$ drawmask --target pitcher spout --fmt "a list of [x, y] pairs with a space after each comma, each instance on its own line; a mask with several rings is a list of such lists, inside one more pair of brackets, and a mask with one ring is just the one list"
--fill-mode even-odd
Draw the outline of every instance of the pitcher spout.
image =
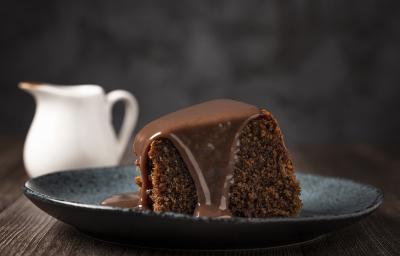
[[78, 98], [98, 96], [104, 94], [103, 89], [97, 85], [86, 84], [84, 85], [58, 85], [45, 83], [29, 82], [19, 82], [18, 87], [21, 89], [30, 93], [34, 95], [48, 95], [72, 98], [70, 97]]
[[27, 82], [23, 81], [25, 82], [20, 82], [18, 85], [19, 88], [26, 91], [30, 91], [39, 89], [42, 85], [42, 84], [34, 82]]
[[46, 87], [47, 87], [46, 85], [41, 83], [35, 82], [29, 82], [23, 81], [18, 84], [18, 86], [20, 89], [32, 94], [34, 96], [41, 92], [43, 92], [47, 91]]

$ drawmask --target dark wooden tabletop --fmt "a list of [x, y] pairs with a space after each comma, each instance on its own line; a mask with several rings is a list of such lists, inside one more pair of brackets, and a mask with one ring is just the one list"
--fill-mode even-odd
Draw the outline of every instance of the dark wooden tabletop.
[[[166, 251], [128, 247], [95, 240], [82, 234], [74, 228], [51, 217], [32, 204], [21, 192], [21, 187], [28, 178], [25, 172], [22, 161], [22, 148], [23, 142], [22, 138], [0, 137], [0, 255], [186, 255], [190, 254], [201, 255], [334, 255], [400, 255], [400, 151], [398, 146], [356, 144], [358, 145], [317, 145], [295, 146], [290, 148], [296, 165], [296, 169], [311, 173], [349, 178], [354, 180], [371, 184], [380, 188], [384, 191], [385, 199], [380, 209], [362, 221], [311, 243], [299, 246], [257, 250], [224, 252], [216, 251], [191, 252], [187, 251]], [[123, 163], [133, 162], [128, 153]]]

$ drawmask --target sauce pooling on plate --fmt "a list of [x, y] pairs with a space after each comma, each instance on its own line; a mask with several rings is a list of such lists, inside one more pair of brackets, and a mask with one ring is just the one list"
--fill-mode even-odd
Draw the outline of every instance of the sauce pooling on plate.
[[105, 199], [101, 202], [101, 205], [106, 206], [118, 207], [123, 208], [139, 208], [140, 204], [140, 195], [139, 191], [135, 191], [137, 192], [131, 192], [114, 195], [109, 197]]

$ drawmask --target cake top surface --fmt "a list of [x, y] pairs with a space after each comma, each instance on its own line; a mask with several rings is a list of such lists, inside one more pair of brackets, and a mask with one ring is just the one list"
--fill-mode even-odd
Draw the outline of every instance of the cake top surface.
[[245, 103], [228, 99], [218, 99], [191, 106], [163, 116], [147, 124], [135, 137], [134, 146], [135, 153], [139, 153], [142, 146], [150, 139], [182, 130], [186, 130], [194, 127], [211, 125], [212, 124], [217, 124], [239, 119], [253, 115], [259, 112], [258, 108], [252, 105]]
[[[134, 150], [139, 160], [144, 186], [149, 187], [146, 181], [147, 153], [152, 141], [160, 137], [169, 139], [178, 150], [189, 170], [196, 186], [198, 198], [198, 206], [195, 212], [196, 216], [215, 216], [230, 215], [226, 205], [226, 200], [228, 196], [228, 188], [231, 181], [236, 142], [241, 129], [248, 121], [259, 116], [261, 111], [256, 107], [245, 103], [227, 99], [218, 99], [191, 106], [166, 115], [147, 124], [136, 136], [134, 142]], [[145, 206], [146, 199], [143, 191], [142, 199]]]

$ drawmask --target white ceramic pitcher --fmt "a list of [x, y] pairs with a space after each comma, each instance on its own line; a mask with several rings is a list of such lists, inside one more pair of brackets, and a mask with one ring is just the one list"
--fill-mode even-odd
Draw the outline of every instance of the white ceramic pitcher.
[[[133, 95], [126, 91], [116, 90], [105, 94], [104, 90], [98, 85], [82, 85], [66, 86], [21, 82], [18, 87], [33, 94], [37, 105], [35, 115], [26, 139], [23, 154], [25, 167], [29, 175], [33, 177], [60, 170], [67, 170], [81, 168], [117, 165], [121, 159], [136, 123], [138, 115], [138, 104]], [[125, 114], [120, 133], [116, 135], [112, 125], [112, 106], [118, 101], [125, 102]]]

